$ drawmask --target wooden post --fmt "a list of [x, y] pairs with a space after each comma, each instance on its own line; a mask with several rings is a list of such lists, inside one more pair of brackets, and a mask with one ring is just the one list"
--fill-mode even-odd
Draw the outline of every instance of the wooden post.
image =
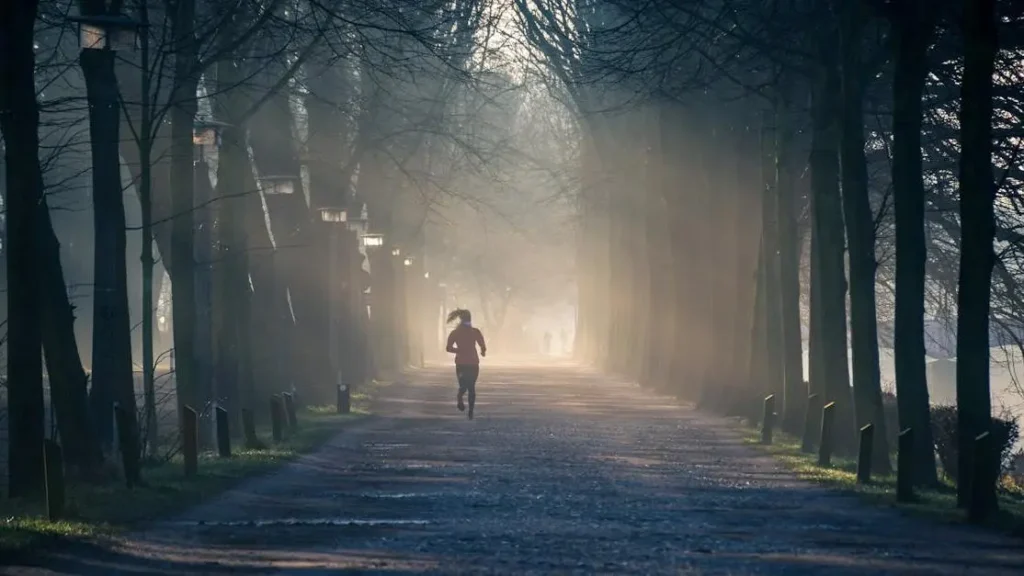
[[272, 395], [270, 401], [270, 413], [272, 428], [272, 438], [274, 442], [282, 442], [282, 429], [283, 428], [281, 402], [280, 397], [276, 395]]
[[998, 502], [994, 497], [994, 486], [997, 480], [999, 466], [998, 462], [997, 449], [989, 432], [984, 432], [974, 438], [972, 465], [969, 471], [960, 471], [961, 476], [968, 474], [972, 475], [970, 499], [968, 509], [968, 517], [971, 522], [979, 523], [985, 520], [998, 509]]
[[126, 486], [130, 489], [140, 482], [140, 451], [138, 443], [139, 436], [137, 430], [133, 425], [133, 420], [129, 411], [118, 403], [114, 403], [115, 422], [118, 441], [122, 458], [122, 462], [125, 476]]
[[215, 407], [217, 441], [219, 456], [223, 458], [231, 458], [230, 436], [228, 411], [220, 406]]
[[56, 441], [51, 439], [44, 439], [43, 451], [44, 465], [45, 500], [47, 517], [51, 522], [62, 518], [64, 514], [65, 496], [65, 484], [62, 449]]
[[294, 395], [291, 393], [285, 393], [282, 395], [287, 419], [287, 424], [290, 432], [294, 432], [297, 429], [298, 425]]
[[256, 449], [260, 448], [260, 443], [256, 433], [253, 411], [246, 409], [242, 409], [242, 419], [245, 445], [247, 449]]
[[818, 403], [818, 394], [810, 394], [807, 399], [804, 428], [801, 448], [802, 452], [811, 453], [814, 451], [814, 436], [819, 430], [817, 424], [819, 414]]
[[830, 467], [833, 447], [833, 432], [835, 413], [835, 402], [830, 402], [822, 408], [821, 430], [818, 451], [818, 465], [824, 467]]
[[350, 387], [346, 384], [339, 384], [337, 387], [337, 399], [336, 401], [338, 414], [349, 414], [351, 409], [350, 398]]
[[184, 472], [186, 477], [193, 477], [197, 474], [198, 468], [198, 417], [196, 411], [191, 407], [186, 405], [183, 410], [182, 419], [182, 450], [184, 462]]
[[913, 461], [914, 447], [913, 428], [908, 428], [899, 433], [898, 439], [897, 474], [897, 501], [902, 502], [909, 502], [914, 500], [914, 472]]
[[767, 445], [772, 444], [773, 436], [773, 428], [775, 424], [775, 396], [772, 394], [764, 398], [762, 420], [761, 443]]
[[874, 427], [872, 423], [868, 423], [860, 429], [858, 458], [857, 465], [857, 484], [866, 484], [870, 483], [872, 462]]

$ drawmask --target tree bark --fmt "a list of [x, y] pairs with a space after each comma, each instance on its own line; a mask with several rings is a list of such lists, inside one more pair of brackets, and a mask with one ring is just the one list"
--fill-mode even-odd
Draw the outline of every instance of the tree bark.
[[793, 172], [793, 132], [788, 91], [782, 91], [777, 101], [775, 158], [776, 166], [777, 214], [779, 262], [779, 278], [785, 394], [783, 412], [782, 429], [792, 434], [801, 434], [807, 403], [808, 389], [804, 379], [802, 330], [801, 330], [799, 265], [801, 252], [796, 219], [796, 183]]
[[118, 149], [120, 116], [113, 51], [104, 49], [82, 49], [80, 55], [80, 63], [86, 83], [92, 154], [92, 192], [95, 236], [94, 255], [92, 362], [92, 385], [89, 398], [94, 426], [101, 445], [109, 447], [113, 441], [113, 406], [115, 402], [127, 409], [133, 425], [136, 413], [131, 343], [131, 323], [128, 305], [125, 218]]
[[819, 294], [820, 313], [819, 320], [823, 385], [826, 402], [836, 402], [836, 448], [848, 451], [854, 447], [854, 425], [852, 397], [849, 382], [847, 339], [845, 257], [844, 227], [839, 182], [839, 101], [840, 93], [838, 63], [834, 36], [826, 34], [821, 46], [821, 61], [812, 96], [812, 148], [810, 156], [813, 200], [812, 223], [813, 230], [818, 239], [817, 254], [819, 273], [815, 280], [820, 282]]
[[763, 305], [767, 372], [764, 375], [764, 394], [774, 394], [778, 404], [786, 405], [785, 366], [782, 344], [781, 293], [779, 282], [778, 200], [779, 191], [776, 185], [775, 134], [776, 128], [772, 116], [766, 115], [762, 118], [760, 151], [762, 160], [761, 169], [761, 203], [762, 225], [761, 271], [759, 277], [764, 286], [762, 297]]
[[0, 5], [0, 75], [4, 88], [0, 93], [0, 127], [5, 141], [7, 234], [4, 248], [7, 253], [8, 303], [7, 381], [8, 389], [9, 495], [17, 498], [42, 491], [43, 471], [44, 407], [40, 320], [42, 304], [39, 297], [41, 284], [37, 268], [43, 210], [43, 181], [39, 161], [39, 112], [35, 94], [33, 32], [38, 3], [34, 0], [7, 3]]
[[[259, 192], [252, 177], [251, 165], [246, 147], [244, 119], [239, 115], [244, 108], [244, 100], [239, 93], [240, 75], [232, 54], [225, 54], [217, 66], [218, 95], [214, 100], [215, 117], [226, 124], [221, 131], [216, 191], [219, 205], [220, 256], [217, 268], [219, 292], [218, 312], [221, 316], [217, 337], [217, 380], [221, 390], [227, 393], [229, 411], [237, 423], [243, 409], [255, 410], [262, 405], [255, 396], [255, 390], [251, 332], [253, 292], [250, 282], [249, 245], [246, 227], [246, 214], [250, 207], [259, 204]], [[231, 36], [231, 30], [225, 30], [225, 43]]]
[[[959, 180], [961, 232], [957, 335], [957, 372], [956, 376], [958, 431], [958, 504], [965, 507], [979, 492], [974, 490], [971, 468], [978, 469], [974, 459], [974, 437], [991, 430], [990, 364], [989, 335], [991, 288], [991, 275], [995, 261], [994, 251], [996, 186], [992, 172], [993, 73], [998, 46], [996, 4], [995, 0], [967, 0], [963, 3], [965, 59], [961, 95], [960, 128], [961, 155]], [[990, 502], [997, 502], [995, 495], [996, 485], [985, 485], [983, 498]]]
[[194, 121], [198, 106], [196, 94], [199, 79], [196, 75], [197, 61], [197, 50], [195, 34], [195, 0], [178, 0], [173, 16], [174, 75], [170, 109], [171, 131], [171, 169], [170, 180], [172, 196], [172, 242], [171, 265], [173, 304], [173, 331], [175, 355], [175, 377], [178, 414], [186, 404], [201, 411], [199, 391], [202, 387], [199, 381], [195, 358], [196, 348], [195, 341], [197, 316], [194, 247], [194, 190], [193, 143]]
[[924, 327], [925, 265], [927, 254], [925, 233], [921, 138], [923, 113], [922, 98], [928, 67], [926, 58], [928, 46], [934, 33], [933, 7], [926, 0], [913, 0], [899, 5], [892, 27], [895, 48], [892, 173], [894, 200], [896, 248], [894, 346], [895, 371], [900, 429], [913, 428], [915, 446], [914, 473], [915, 485], [933, 485], [938, 482], [930, 420], [929, 394], [926, 381]]
[[876, 270], [874, 220], [869, 199], [867, 164], [865, 154], [862, 78], [864, 74], [861, 52], [864, 19], [861, 2], [839, 2], [838, 10], [841, 28], [840, 40], [842, 81], [841, 146], [842, 194], [849, 254], [851, 339], [856, 423], [859, 428], [871, 423], [874, 427], [872, 472], [878, 474], [891, 473], [886, 422], [883, 406], [880, 376], [875, 299], [875, 274]]

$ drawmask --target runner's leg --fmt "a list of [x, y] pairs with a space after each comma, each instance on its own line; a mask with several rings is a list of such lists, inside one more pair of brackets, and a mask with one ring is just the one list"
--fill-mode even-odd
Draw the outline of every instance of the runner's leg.
[[466, 391], [464, 367], [456, 366], [456, 375], [458, 383], [457, 405], [458, 411], [465, 411], [465, 406], [463, 400], [463, 396]]
[[466, 381], [468, 392], [469, 411], [467, 416], [471, 419], [473, 418], [476, 396], [476, 385], [479, 373], [479, 366], [472, 366], [470, 369], [466, 370]]

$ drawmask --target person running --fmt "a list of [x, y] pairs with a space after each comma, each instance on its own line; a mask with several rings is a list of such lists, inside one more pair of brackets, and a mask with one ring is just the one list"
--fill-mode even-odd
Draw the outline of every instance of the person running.
[[[476, 395], [475, 388], [479, 373], [480, 356], [486, 357], [486, 343], [480, 330], [472, 326], [471, 319], [471, 314], [468, 310], [456, 309], [451, 312], [447, 319], [449, 323], [459, 319], [459, 324], [448, 336], [446, 351], [455, 355], [455, 364], [458, 383], [457, 407], [459, 411], [465, 411], [466, 407], [463, 401], [463, 397], [468, 391], [468, 401], [469, 405], [468, 418], [473, 419]], [[480, 354], [477, 353], [477, 344], [480, 348]]]

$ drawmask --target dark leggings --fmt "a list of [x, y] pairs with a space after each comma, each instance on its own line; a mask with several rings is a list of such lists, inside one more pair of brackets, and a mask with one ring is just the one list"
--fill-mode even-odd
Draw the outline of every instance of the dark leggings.
[[456, 375], [458, 380], [459, 388], [458, 395], [460, 399], [468, 390], [468, 401], [471, 408], [474, 406], [476, 395], [475, 387], [479, 374], [479, 365], [473, 365], [468, 364], [464, 365], [456, 365]]

